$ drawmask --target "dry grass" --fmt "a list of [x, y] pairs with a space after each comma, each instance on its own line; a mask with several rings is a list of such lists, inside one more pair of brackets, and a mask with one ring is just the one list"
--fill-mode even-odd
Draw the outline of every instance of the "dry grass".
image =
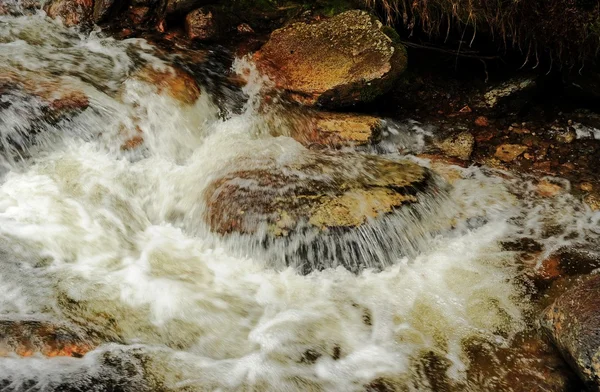
[[572, 66], [582, 64], [597, 57], [600, 46], [600, 0], [363, 0], [367, 6], [382, 11], [389, 24], [401, 24], [410, 31], [418, 29], [433, 36], [442, 37], [458, 32], [460, 34], [470, 33], [462, 40], [467, 44], [472, 44], [480, 32], [492, 38], [507, 48], [517, 48], [523, 52], [527, 60], [539, 62], [540, 56], [545, 56], [553, 63]]

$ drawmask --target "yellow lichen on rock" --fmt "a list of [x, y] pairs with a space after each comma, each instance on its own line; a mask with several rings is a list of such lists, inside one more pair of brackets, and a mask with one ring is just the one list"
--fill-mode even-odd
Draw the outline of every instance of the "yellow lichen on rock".
[[403, 72], [407, 64], [405, 48], [394, 43], [382, 30], [382, 24], [366, 12], [355, 10], [345, 12], [334, 17], [314, 24], [296, 23], [273, 32], [269, 40], [255, 56], [259, 68], [275, 81], [278, 86], [288, 91], [293, 99], [307, 105], [344, 106], [359, 102], [369, 101], [389, 89], [394, 80]]
[[310, 217], [309, 223], [322, 229], [337, 227], [357, 227], [364, 223], [369, 219], [373, 219], [383, 214], [390, 212], [404, 203], [417, 201], [416, 197], [412, 195], [404, 195], [385, 188], [375, 188], [367, 190], [363, 189], [349, 192], [337, 197], [329, 198], [321, 204], [315, 208]]

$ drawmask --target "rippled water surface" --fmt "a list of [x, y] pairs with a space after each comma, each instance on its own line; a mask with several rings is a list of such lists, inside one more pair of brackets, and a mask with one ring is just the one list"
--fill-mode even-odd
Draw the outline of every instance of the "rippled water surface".
[[[486, 390], [485, 381], [466, 380], [470, 365], [469, 347], [484, 342], [496, 347], [509, 346], [513, 336], [527, 328], [531, 293], [522, 278], [525, 266], [503, 243], [532, 239], [542, 244], [539, 260], [562, 245], [595, 242], [598, 216], [567, 193], [551, 198], [538, 198], [530, 180], [482, 168], [445, 168], [454, 178], [436, 177], [443, 192], [427, 195], [423, 219], [414, 223], [416, 231], [429, 233], [400, 247], [388, 233], [403, 224], [402, 215], [393, 215], [379, 234], [375, 230], [357, 240], [366, 248], [388, 249], [389, 263], [353, 271], [328, 264], [304, 274], [242, 238], [221, 238], [206, 227], [206, 199], [202, 194], [210, 182], [241, 164], [290, 167], [317, 154], [288, 137], [271, 137], [269, 127], [285, 127], [286, 109], [264, 107], [259, 90], [264, 83], [247, 61], [238, 58], [234, 68], [251, 72], [243, 110], [224, 115], [205, 86], [195, 104], [182, 103], [133, 75], [143, 66], [167, 72], [174, 59], [158, 57], [150, 43], [137, 39], [117, 41], [98, 32], [84, 33], [67, 29], [39, 14], [27, 16], [0, 16], [0, 81], [19, 79], [18, 85], [0, 84], [0, 129], [3, 168], [0, 189], [0, 325], [5, 341], [30, 341], [0, 348], [0, 387], [8, 391], [40, 390], [295, 391], [435, 390], [425, 359], [433, 357], [442, 364], [434, 378], [442, 378], [457, 390]], [[418, 124], [388, 122], [387, 137], [378, 150], [390, 159], [409, 159], [430, 166], [413, 155], [427, 147], [429, 129]], [[57, 91], [82, 90], [90, 103], [85, 110], [54, 117], [46, 101], [30, 91], [47, 84]], [[45, 355], [42, 348], [62, 339], [67, 350], [88, 352], [83, 356]], [[141, 132], [144, 143], [130, 150], [121, 147]], [[344, 167], [344, 154], [339, 154], [339, 167]]]

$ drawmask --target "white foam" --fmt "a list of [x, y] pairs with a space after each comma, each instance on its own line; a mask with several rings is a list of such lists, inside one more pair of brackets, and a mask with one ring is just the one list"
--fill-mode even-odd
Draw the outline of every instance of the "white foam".
[[[306, 149], [288, 137], [271, 138], [255, 132], [257, 125], [268, 127], [252, 102], [242, 114], [220, 121], [206, 91], [194, 106], [183, 106], [140, 81], [124, 81], [133, 63], [129, 52], [139, 50], [148, 58], [150, 48], [137, 42], [115, 42], [95, 33], [88, 37], [77, 36], [57, 25], [36, 17], [11, 19], [11, 28], [0, 27], [0, 37], [30, 30], [40, 35], [52, 33], [41, 48], [28, 41], [14, 41], [22, 52], [11, 61], [30, 68], [34, 58], [43, 60], [38, 67], [55, 67], [75, 78], [91, 97], [91, 107], [62, 127], [60, 136], [32, 148], [30, 160], [12, 165], [0, 188], [0, 236], [9, 252], [24, 246], [30, 254], [20, 262], [21, 268], [6, 268], [0, 278], [0, 310], [8, 314], [49, 312], [54, 318], [75, 320], [94, 330], [112, 329], [129, 347], [106, 343], [79, 362], [68, 359], [0, 359], [0, 375], [18, 383], [30, 377], [49, 389], [61, 380], [78, 383], [80, 371], [101, 372], [111, 367], [103, 360], [107, 354], [122, 358], [139, 351], [149, 358], [140, 368], [162, 382], [164, 388], [190, 387], [194, 390], [316, 390], [358, 391], [377, 378], [387, 378], [401, 385], [419, 382], [415, 367], [420, 356], [432, 352], [449, 362], [448, 376], [459, 381], [470, 364], [463, 347], [474, 337], [502, 344], [523, 328], [527, 298], [514, 281], [519, 272], [515, 254], [503, 250], [499, 242], [530, 236], [550, 247], [566, 243], [566, 233], [572, 229], [590, 233], [594, 224], [579, 203], [567, 195], [543, 202], [520, 189], [526, 182], [476, 168], [462, 169], [449, 197], [458, 207], [453, 230], [435, 237], [415, 258], [399, 257], [398, 263], [379, 272], [366, 270], [357, 275], [338, 267], [302, 276], [291, 269], [273, 270], [260, 257], [234, 255], [204, 227], [202, 189], [233, 160], [242, 157], [292, 162], [305, 154]], [[145, 145], [134, 151], [122, 151], [121, 125], [140, 125]], [[423, 147], [427, 131], [416, 127], [408, 138], [417, 150]], [[541, 230], [547, 222], [557, 222], [565, 231], [545, 239]], [[124, 89], [122, 101], [97, 88]], [[44, 289], [31, 306], [31, 282]], [[251, 83], [246, 89], [253, 101], [261, 87]], [[11, 53], [0, 43], [0, 58]], [[405, 131], [397, 127], [389, 131], [400, 136]], [[29, 122], [27, 117], [14, 117], [16, 122]], [[99, 54], [106, 62], [94, 66]], [[35, 267], [35, 275], [22, 272]], [[92, 76], [96, 69], [102, 76]]]

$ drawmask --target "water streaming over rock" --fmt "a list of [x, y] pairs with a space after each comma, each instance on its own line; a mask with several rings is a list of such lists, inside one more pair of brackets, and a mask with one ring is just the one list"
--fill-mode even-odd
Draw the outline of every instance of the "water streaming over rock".
[[[0, 105], [0, 134], [3, 170], [0, 191], [0, 341], [0, 389], [8, 391], [174, 390], [319, 391], [405, 390], [432, 390], [431, 380], [420, 372], [423, 358], [433, 355], [446, 364], [440, 376], [462, 391], [470, 361], [466, 348], [476, 340], [503, 347], [524, 327], [529, 306], [527, 287], [521, 284], [523, 264], [502, 244], [527, 238], [540, 242], [546, 255], [565, 244], [594, 242], [599, 216], [568, 194], [540, 200], [528, 180], [481, 168], [451, 168], [456, 175], [451, 184], [429, 169], [422, 169], [427, 183], [414, 188], [417, 204], [368, 221], [358, 229], [314, 231], [294, 227], [286, 236], [274, 237], [265, 219], [254, 233], [215, 232], [208, 226], [212, 184], [225, 177], [261, 195], [293, 197], [316, 183], [331, 186], [354, 181], [358, 177], [380, 178], [358, 163], [379, 152], [390, 162], [431, 165], [411, 155], [424, 148], [429, 131], [414, 123], [388, 122], [384, 140], [371, 151], [327, 153], [308, 149], [283, 134], [294, 112], [262, 105], [259, 78], [248, 63], [239, 59], [235, 69], [247, 68], [253, 76], [244, 90], [248, 99], [240, 113], [224, 116], [206, 85], [195, 102], [181, 102], [135, 74], [144, 67], [170, 73], [172, 59], [158, 57], [152, 46], [140, 39], [117, 41], [98, 32], [82, 33], [48, 20], [41, 12], [30, 16], [0, 16]], [[258, 179], [271, 177], [285, 191], [269, 194], [268, 184], [257, 188]], [[253, 183], [228, 174], [258, 170]], [[133, 149], [122, 146], [141, 133], [144, 141]], [[484, 386], [470, 385], [471, 390], [485, 390]]]

